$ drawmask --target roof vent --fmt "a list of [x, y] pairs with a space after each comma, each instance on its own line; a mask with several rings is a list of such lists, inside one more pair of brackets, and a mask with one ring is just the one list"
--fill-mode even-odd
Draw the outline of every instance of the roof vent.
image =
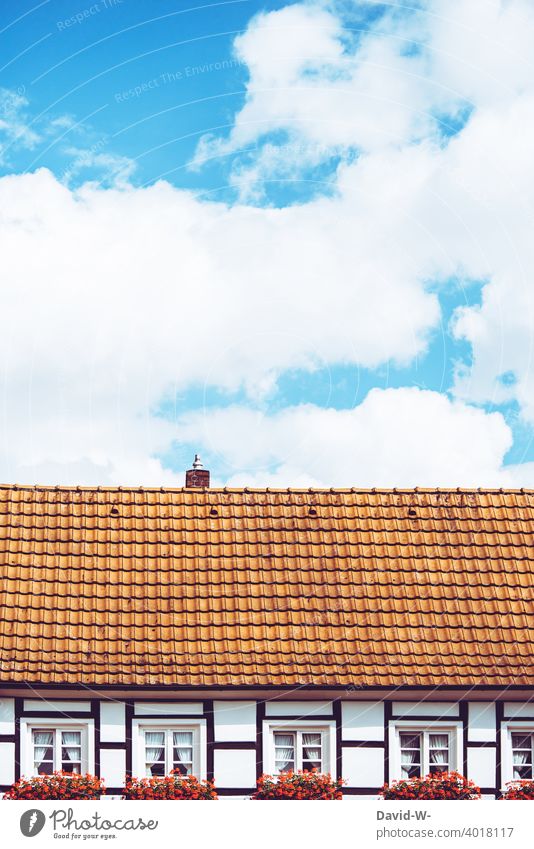
[[192, 468], [186, 471], [186, 475], [185, 484], [186, 488], [206, 488], [210, 486], [210, 472], [203, 467], [199, 454], [196, 454], [192, 465]]

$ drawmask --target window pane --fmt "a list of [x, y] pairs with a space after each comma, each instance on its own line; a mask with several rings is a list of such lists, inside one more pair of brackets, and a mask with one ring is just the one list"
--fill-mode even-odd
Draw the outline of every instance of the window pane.
[[512, 745], [514, 749], [524, 749], [531, 750], [531, 735], [519, 734], [512, 734]]
[[54, 766], [52, 761], [43, 761], [41, 762], [34, 762], [34, 773], [39, 774], [51, 775], [54, 770]]
[[513, 776], [514, 779], [533, 779], [532, 752], [532, 735], [521, 733], [512, 734]]
[[146, 764], [146, 777], [155, 776], [164, 776], [166, 773], [165, 766], [165, 762], [154, 762]]
[[310, 770], [315, 768], [321, 772], [322, 766], [322, 736], [320, 732], [307, 732], [302, 734], [302, 751], [301, 756], [303, 769]]
[[275, 760], [275, 771], [279, 773], [294, 772], [295, 770], [295, 766], [294, 761], [290, 760], [283, 760], [285, 761]]
[[36, 729], [32, 731], [32, 737], [34, 757], [34, 772], [37, 774], [51, 774], [54, 770], [54, 730], [38, 730]]
[[274, 734], [275, 744], [276, 746], [287, 747], [294, 747], [294, 734], [281, 733], [277, 732]]
[[67, 772], [76, 773], [81, 773], [81, 731], [61, 731], [61, 769]]
[[181, 774], [188, 775], [192, 774], [193, 768], [193, 731], [178, 731], [173, 733], [173, 769], [178, 770]]
[[287, 772], [295, 770], [295, 735], [291, 733], [285, 733], [277, 732], [274, 734], [275, 750], [275, 768], [277, 772]]
[[[145, 759], [149, 775], [165, 775], [165, 731], [159, 731], [153, 732], [147, 731], [145, 734]], [[155, 768], [159, 771], [154, 771]]]
[[66, 761], [62, 761], [61, 769], [66, 772], [80, 774], [81, 772], [81, 761], [76, 762], [74, 761], [68, 760]]
[[401, 748], [416, 749], [420, 749], [421, 738], [421, 734], [400, 733]]
[[400, 733], [401, 757], [401, 772], [402, 778], [411, 778], [421, 776], [421, 735], [412, 733]]
[[429, 734], [429, 749], [448, 749], [448, 742], [449, 734]]

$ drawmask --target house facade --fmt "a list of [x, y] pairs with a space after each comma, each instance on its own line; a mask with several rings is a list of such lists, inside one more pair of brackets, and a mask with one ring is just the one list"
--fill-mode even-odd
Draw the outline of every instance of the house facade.
[[529, 491], [407, 490], [261, 490], [209, 488], [209, 474], [196, 464], [182, 489], [0, 487], [0, 791], [21, 776], [62, 769], [94, 773], [104, 778], [110, 795], [119, 795], [126, 775], [166, 775], [171, 769], [215, 780], [220, 798], [247, 799], [261, 774], [312, 768], [346, 779], [345, 799], [375, 798], [384, 781], [454, 768], [475, 781], [488, 799], [498, 796], [508, 781], [533, 777], [534, 725], [534, 678], [532, 665], [534, 493]]

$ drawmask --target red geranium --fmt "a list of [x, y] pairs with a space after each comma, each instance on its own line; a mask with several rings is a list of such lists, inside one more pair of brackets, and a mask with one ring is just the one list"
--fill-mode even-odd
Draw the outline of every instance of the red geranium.
[[390, 800], [472, 800], [480, 798], [480, 789], [474, 783], [457, 772], [431, 773], [425, 777], [406, 779], [384, 784], [380, 794], [383, 799]]
[[127, 777], [123, 794], [123, 799], [128, 800], [217, 800], [218, 796], [213, 781], [201, 781], [193, 776], [184, 776], [177, 770], [173, 770], [170, 775], [144, 778]]
[[519, 780], [506, 783], [507, 791], [503, 794], [502, 799], [507, 800], [530, 800], [534, 799], [534, 780]]
[[28, 778], [22, 777], [15, 783], [11, 787], [2, 797], [6, 800], [94, 800], [105, 794], [105, 788], [103, 780], [89, 774], [84, 775], [62, 771], [57, 771], [50, 775], [43, 774]]
[[342, 800], [342, 791], [343, 779], [333, 780], [329, 774], [321, 774], [315, 769], [311, 771], [286, 772], [274, 777], [270, 775], [262, 775], [257, 782], [257, 791], [250, 797], [254, 800], [267, 800], [271, 799], [286, 800]]

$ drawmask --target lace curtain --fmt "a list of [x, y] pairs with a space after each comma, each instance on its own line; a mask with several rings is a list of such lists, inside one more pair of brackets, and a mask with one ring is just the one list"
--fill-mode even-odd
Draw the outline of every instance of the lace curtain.
[[513, 779], [527, 779], [532, 777], [532, 743], [530, 735], [526, 736], [513, 734], [512, 737], [513, 761]]
[[33, 735], [34, 747], [34, 756], [35, 768], [38, 769], [40, 765], [45, 759], [52, 760], [53, 756], [54, 732], [52, 731], [35, 731]]
[[447, 734], [431, 734], [429, 738], [429, 761], [431, 765], [447, 766], [449, 761], [448, 736]]
[[175, 768], [179, 768], [182, 773], [186, 774], [191, 773], [192, 769], [192, 761], [193, 757], [192, 750], [192, 733], [187, 731], [185, 732], [173, 732], [173, 758]]
[[279, 772], [283, 772], [289, 768], [294, 766], [294, 739], [292, 734], [275, 734], [276, 758], [276, 767]]
[[62, 732], [62, 760], [72, 761], [79, 764], [81, 756], [81, 737], [80, 732], [76, 731], [72, 732]]
[[[320, 769], [321, 767], [321, 735], [318, 733], [303, 733], [302, 737], [303, 753], [303, 759], [309, 761], [313, 762], [313, 765]], [[307, 764], [306, 767], [311, 766]]]
[[165, 738], [163, 732], [146, 732], [145, 739], [146, 755], [145, 755], [147, 767], [152, 767], [155, 763], [163, 761], [165, 748], [164, 742]]
[[401, 769], [404, 777], [412, 777], [419, 774], [421, 762], [421, 739], [420, 735], [406, 734], [400, 734], [401, 748]]

